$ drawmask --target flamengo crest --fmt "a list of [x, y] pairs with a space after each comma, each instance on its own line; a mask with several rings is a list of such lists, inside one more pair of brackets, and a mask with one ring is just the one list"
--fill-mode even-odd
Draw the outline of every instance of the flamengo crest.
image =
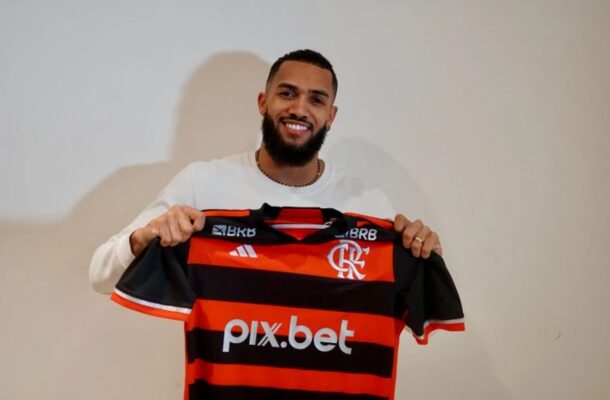
[[358, 243], [352, 240], [340, 240], [340, 243], [334, 246], [330, 251], [327, 257], [329, 263], [334, 269], [338, 271], [338, 277], [343, 279], [345, 278], [353, 280], [355, 279], [362, 280], [366, 275], [361, 272], [365, 266], [365, 261], [362, 259], [363, 255], [368, 255], [369, 251], [368, 247], [363, 249]]

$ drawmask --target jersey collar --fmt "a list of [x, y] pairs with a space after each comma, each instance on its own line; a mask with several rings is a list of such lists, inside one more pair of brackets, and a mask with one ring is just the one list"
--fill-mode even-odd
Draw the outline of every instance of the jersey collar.
[[[350, 229], [356, 226], [356, 218], [348, 216], [335, 209], [329, 208], [303, 207], [280, 207], [274, 206], [264, 203], [261, 208], [251, 211], [250, 216], [258, 229], [271, 233], [287, 242], [314, 243], [320, 243], [334, 239], [338, 235], [342, 235]], [[299, 240], [292, 236], [271, 225], [277, 223], [301, 223], [322, 224], [328, 227], [316, 231]]]

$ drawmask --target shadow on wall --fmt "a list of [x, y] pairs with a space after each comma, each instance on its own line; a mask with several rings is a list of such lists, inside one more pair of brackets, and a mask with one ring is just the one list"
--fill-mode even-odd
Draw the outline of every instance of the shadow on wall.
[[[0, 221], [0, 251], [3, 256], [3, 266], [0, 270], [0, 310], [3, 321], [0, 364], [0, 372], [4, 377], [0, 390], [0, 398], [90, 398], [99, 392], [99, 398], [176, 398], [182, 387], [182, 347], [179, 324], [147, 318], [142, 319], [130, 312], [119, 311], [108, 299], [93, 292], [88, 282], [88, 267], [94, 248], [132, 220], [156, 195], [175, 173], [190, 161], [215, 158], [254, 148], [259, 133], [260, 119], [256, 105], [256, 96], [263, 88], [270, 64], [252, 54], [235, 52], [215, 55], [198, 67], [183, 88], [183, 95], [177, 109], [177, 120], [172, 158], [169, 162], [125, 167], [104, 179], [76, 205], [72, 213], [63, 220], [49, 223], [20, 223]], [[149, 385], [151, 376], [134, 374], [126, 376], [140, 356], [128, 345], [135, 342], [142, 343], [153, 353], [158, 355], [167, 369], [159, 372], [173, 381], [166, 394]], [[145, 337], [141, 337], [142, 324], [154, 326]]]
[[[0, 309], [3, 321], [0, 367], [4, 383], [0, 387], [0, 398], [45, 398], [49, 399], [78, 398], [100, 399], [117, 398], [145, 398], [156, 399], [179, 398], [183, 387], [183, 359], [182, 324], [139, 315], [111, 304], [108, 298], [94, 293], [88, 283], [88, 265], [94, 250], [99, 244], [124, 226], [151, 201], [168, 180], [189, 161], [200, 159], [211, 159], [254, 148], [257, 141], [260, 121], [256, 106], [256, 94], [263, 89], [269, 65], [255, 55], [244, 53], [217, 54], [200, 66], [186, 83], [178, 110], [172, 159], [168, 162], [122, 168], [101, 182], [76, 205], [71, 215], [58, 222], [33, 224], [0, 222], [0, 248], [4, 264], [0, 271]], [[326, 148], [330, 157], [338, 167], [376, 183], [394, 199], [396, 209], [407, 213], [427, 203], [424, 195], [398, 161], [392, 158], [379, 147], [359, 139], [348, 138]], [[476, 379], [486, 379], [489, 384], [485, 389], [487, 396], [502, 400], [508, 398], [502, 385], [493, 375], [489, 360], [481, 363]], [[454, 353], [455, 361], [429, 365], [435, 376], [455, 375], [452, 367], [468, 362], [470, 354], [464, 353], [462, 358]], [[465, 338], [469, 352], [476, 353], [479, 360], [486, 360], [486, 351], [480, 347], [472, 334]], [[458, 372], [451, 384], [464, 387], [467, 379]], [[406, 369], [417, 368], [425, 376], [425, 371], [410, 356]], [[141, 356], [150, 361], [153, 366], [139, 365]], [[376, 160], [382, 164], [373, 166], [359, 160]], [[400, 376], [410, 376], [403, 371]]]
[[[395, 211], [404, 214], [411, 219], [421, 219], [431, 226], [437, 227], [436, 219], [425, 192], [421, 188], [402, 163], [374, 142], [374, 138], [367, 140], [357, 137], [335, 139], [329, 136], [329, 140], [325, 149], [328, 153], [328, 157], [338, 169], [348, 172], [352, 175], [361, 178], [366, 182], [372, 183], [388, 196]], [[393, 218], [394, 214], [389, 216], [378, 216], [385, 218]]]

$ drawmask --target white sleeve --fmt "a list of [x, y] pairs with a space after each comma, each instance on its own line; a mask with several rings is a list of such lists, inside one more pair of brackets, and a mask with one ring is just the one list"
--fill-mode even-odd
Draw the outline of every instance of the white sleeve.
[[92, 287], [97, 292], [104, 294], [110, 294], [121, 276], [127, 267], [135, 257], [132, 253], [129, 241], [129, 237], [134, 230], [143, 227], [150, 221], [167, 211], [171, 206], [176, 204], [194, 206], [194, 194], [191, 167], [187, 166], [176, 175], [159, 194], [157, 198], [145, 209], [127, 226], [117, 234], [111, 237], [97, 248], [92, 257], [89, 270], [89, 276]]

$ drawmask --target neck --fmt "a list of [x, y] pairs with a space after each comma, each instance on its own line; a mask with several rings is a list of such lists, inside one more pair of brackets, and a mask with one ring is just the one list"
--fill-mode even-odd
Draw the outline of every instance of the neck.
[[267, 177], [276, 182], [288, 186], [307, 186], [314, 183], [321, 175], [324, 168], [324, 163], [319, 159], [317, 154], [308, 162], [302, 166], [292, 166], [276, 163], [267, 151], [263, 142], [257, 153], [257, 162], [260, 169]]

